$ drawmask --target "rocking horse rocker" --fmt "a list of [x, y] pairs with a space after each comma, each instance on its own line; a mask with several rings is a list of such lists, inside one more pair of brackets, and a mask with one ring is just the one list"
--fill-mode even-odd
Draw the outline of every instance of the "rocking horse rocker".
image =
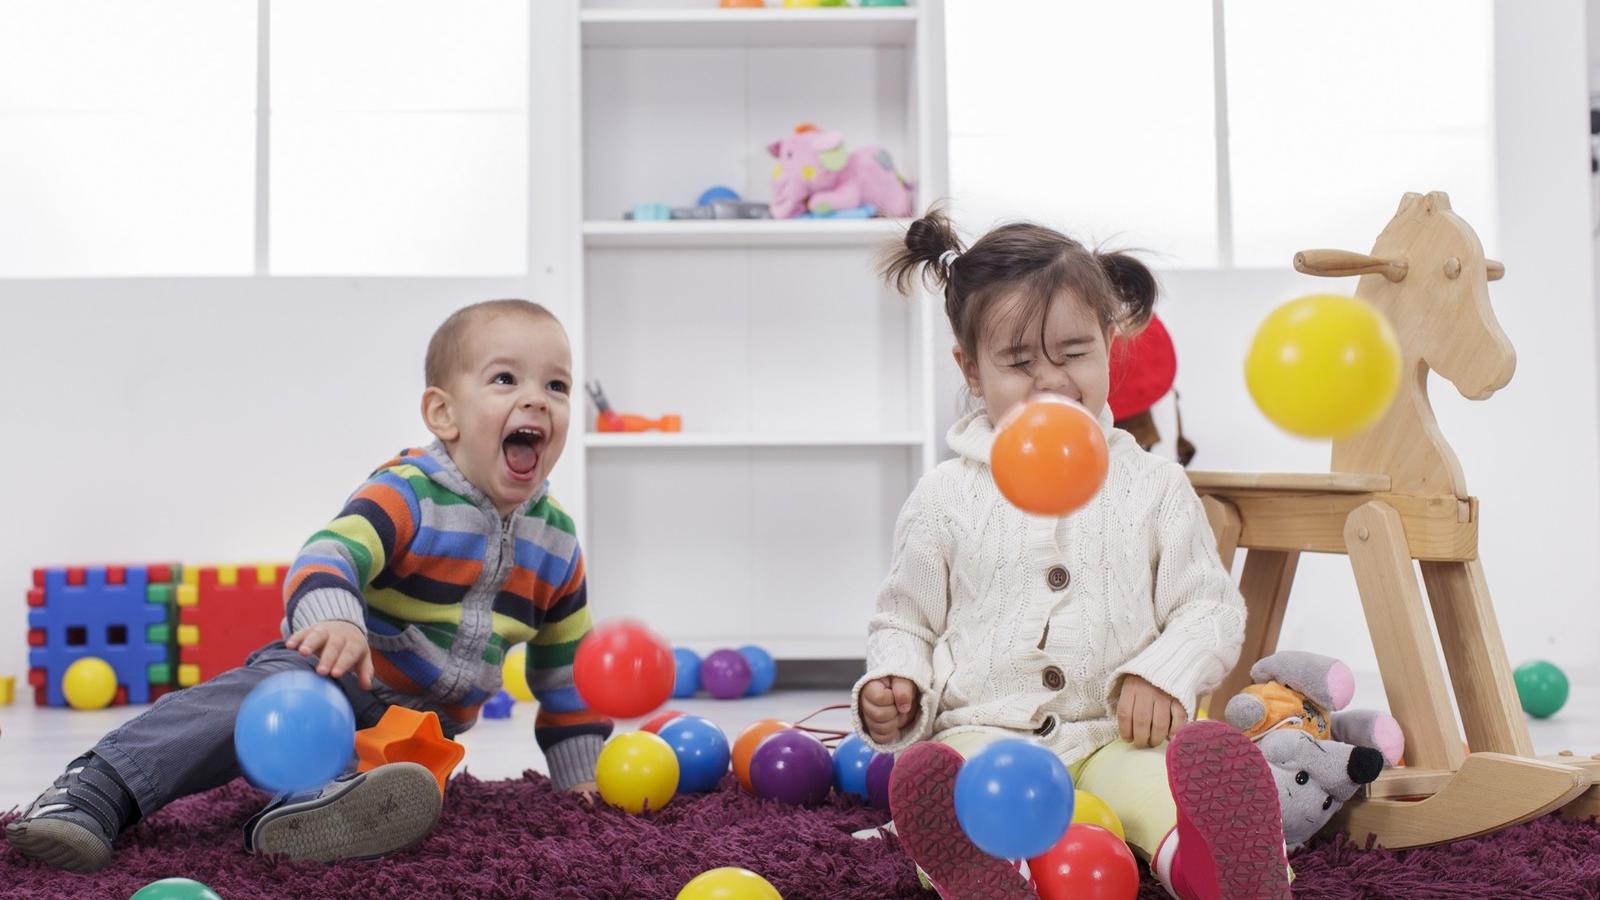
[[[1227, 567], [1240, 547], [1248, 549], [1239, 586], [1248, 607], [1247, 633], [1239, 664], [1212, 696], [1226, 701], [1249, 683], [1252, 663], [1274, 652], [1300, 552], [1345, 553], [1350, 559], [1392, 713], [1404, 731], [1407, 766], [1389, 769], [1342, 809], [1335, 826], [1392, 849], [1426, 846], [1489, 833], [1567, 806], [1594, 815], [1600, 788], [1590, 789], [1591, 777], [1600, 777], [1600, 761], [1570, 757], [1535, 759], [1478, 554], [1478, 500], [1469, 494], [1456, 456], [1438, 427], [1426, 393], [1430, 368], [1470, 399], [1485, 400], [1511, 380], [1516, 357], [1490, 306], [1487, 283], [1503, 276], [1504, 266], [1485, 258], [1475, 232], [1452, 211], [1445, 193], [1406, 194], [1369, 255], [1314, 249], [1297, 254], [1293, 265], [1302, 273], [1332, 277], [1361, 275], [1356, 294], [1384, 313], [1399, 339], [1402, 357], [1400, 390], [1385, 416], [1366, 433], [1333, 443], [1331, 471], [1323, 475], [1191, 472]], [[1420, 568], [1471, 754], [1463, 746], [1413, 569], [1413, 559]]]

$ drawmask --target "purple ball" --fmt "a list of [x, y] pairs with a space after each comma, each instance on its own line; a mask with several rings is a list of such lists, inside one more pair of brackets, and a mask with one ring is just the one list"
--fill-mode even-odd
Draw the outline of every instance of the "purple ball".
[[710, 654], [702, 661], [700, 670], [701, 684], [710, 695], [718, 699], [735, 699], [743, 696], [749, 687], [752, 673], [748, 660], [735, 649], [720, 649]]
[[895, 761], [895, 755], [888, 753], [877, 753], [869, 763], [866, 772], [867, 801], [872, 807], [886, 811], [890, 811], [889, 786], [892, 771]]
[[795, 729], [784, 729], [774, 733], [763, 740], [752, 756], [750, 764], [750, 779], [756, 794], [761, 797], [795, 805], [807, 806], [821, 802], [828, 794], [833, 781], [832, 760], [828, 750], [816, 737]]

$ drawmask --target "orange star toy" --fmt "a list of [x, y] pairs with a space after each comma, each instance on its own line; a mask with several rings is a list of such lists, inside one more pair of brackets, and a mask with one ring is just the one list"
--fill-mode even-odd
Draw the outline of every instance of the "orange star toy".
[[383, 764], [406, 761], [421, 764], [436, 775], [442, 795], [450, 775], [463, 758], [466, 751], [462, 745], [444, 736], [437, 714], [430, 712], [423, 712], [392, 704], [376, 726], [358, 731], [355, 737], [355, 747], [359, 760], [359, 771], [367, 771]]

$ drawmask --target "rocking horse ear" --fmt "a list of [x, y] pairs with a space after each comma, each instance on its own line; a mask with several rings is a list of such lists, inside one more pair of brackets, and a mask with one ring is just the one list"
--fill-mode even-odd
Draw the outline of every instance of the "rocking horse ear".
[[1403, 196], [1396, 213], [1397, 215], [1405, 212], [1416, 203], [1422, 199], [1422, 195], [1415, 192], [1406, 192]]
[[1442, 191], [1433, 191], [1428, 194], [1426, 198], [1430, 204], [1430, 208], [1437, 211], [1448, 211], [1452, 208], [1448, 195]]

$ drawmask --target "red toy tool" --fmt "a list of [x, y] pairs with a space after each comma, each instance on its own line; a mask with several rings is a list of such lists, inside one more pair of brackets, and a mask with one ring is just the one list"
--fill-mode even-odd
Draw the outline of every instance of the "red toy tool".
[[650, 419], [635, 415], [620, 414], [612, 410], [608, 401], [598, 382], [591, 382], [586, 385], [588, 394], [598, 411], [596, 429], [600, 432], [640, 432], [654, 430], [665, 432], [681, 432], [681, 418], [677, 415], [664, 415], [658, 419]]

